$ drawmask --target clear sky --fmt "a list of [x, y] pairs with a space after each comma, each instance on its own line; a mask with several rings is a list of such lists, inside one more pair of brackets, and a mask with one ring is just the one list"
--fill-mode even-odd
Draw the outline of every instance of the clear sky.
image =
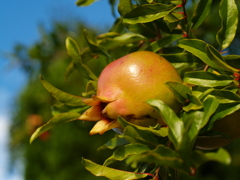
[[38, 26], [41, 24], [50, 29], [53, 20], [66, 20], [71, 17], [80, 19], [85, 22], [94, 27], [101, 27], [99, 28], [109, 27], [115, 21], [111, 13], [111, 9], [108, 0], [101, 0], [96, 2], [92, 5], [87, 7], [82, 7], [80, 8], [75, 5], [75, 0], [0, 0], [0, 70], [1, 74], [0, 79], [0, 180], [22, 180], [21, 173], [21, 167], [16, 167], [13, 172], [8, 172], [8, 154], [7, 150], [8, 130], [11, 114], [11, 110], [14, 106], [14, 101], [18, 94], [24, 86], [27, 78], [18, 66], [18, 65], [10, 63], [9, 58], [5, 55], [12, 51], [14, 46], [18, 43], [30, 46], [39, 39]]

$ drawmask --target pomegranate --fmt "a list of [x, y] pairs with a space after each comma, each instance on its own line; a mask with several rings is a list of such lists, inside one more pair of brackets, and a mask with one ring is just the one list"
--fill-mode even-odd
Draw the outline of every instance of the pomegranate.
[[152, 99], [158, 99], [164, 102], [176, 112], [180, 111], [181, 105], [176, 99], [174, 95], [164, 83], [168, 81], [183, 82], [175, 68], [167, 60], [155, 53], [148, 51], [137, 51], [114, 61], [107, 65], [103, 71], [102, 71], [98, 80], [97, 95], [93, 95], [92, 98], [87, 98], [82, 101], [86, 104], [92, 106], [81, 115], [80, 120], [93, 121], [97, 121], [97, 122], [90, 132], [91, 135], [97, 133], [102, 134], [107, 131], [114, 128], [115, 129], [121, 127], [117, 121], [117, 117], [120, 116], [132, 123], [142, 126], [153, 126], [158, 123], [165, 127], [165, 123], [158, 113], [149, 105], [145, 101]]

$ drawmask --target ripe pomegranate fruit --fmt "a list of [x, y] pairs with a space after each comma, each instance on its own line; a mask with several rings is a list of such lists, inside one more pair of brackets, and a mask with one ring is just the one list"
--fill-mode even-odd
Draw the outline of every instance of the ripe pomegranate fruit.
[[97, 95], [93, 95], [92, 98], [84, 99], [83, 102], [92, 107], [85, 111], [80, 118], [81, 120], [92, 121], [98, 121], [89, 133], [94, 134], [98, 133], [101, 134], [111, 129], [121, 127], [117, 121], [117, 117], [120, 116], [132, 123], [143, 126], [153, 126], [158, 123], [164, 126], [165, 124], [159, 114], [149, 105], [144, 102], [150, 99], [158, 99], [164, 102], [176, 112], [180, 111], [181, 105], [176, 99], [174, 95], [164, 83], [168, 81], [183, 82], [176, 70], [167, 60], [155, 53], [148, 51], [137, 51], [114, 61], [107, 65], [100, 75], [98, 80]]

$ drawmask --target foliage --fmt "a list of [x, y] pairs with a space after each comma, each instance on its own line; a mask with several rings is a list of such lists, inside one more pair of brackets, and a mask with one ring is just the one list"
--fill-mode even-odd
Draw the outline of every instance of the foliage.
[[[166, 84], [174, 93], [179, 102], [183, 104], [182, 112], [175, 114], [172, 109], [159, 100], [150, 100], [146, 102], [161, 114], [168, 127], [141, 127], [130, 123], [120, 117], [117, 120], [124, 129], [123, 133], [115, 136], [99, 149], [113, 149], [113, 154], [101, 165], [84, 158], [82, 162], [86, 169], [96, 176], [101, 176], [111, 179], [174, 179], [181, 177], [190, 179], [190, 175], [194, 175], [205, 163], [215, 161], [226, 166], [231, 163], [231, 157], [227, 150], [220, 146], [217, 148], [207, 147], [197, 144], [200, 138], [207, 139], [217, 137], [216, 141], [232, 141], [226, 134], [212, 130], [215, 122], [240, 110], [239, 81], [240, 77], [239, 70], [239, 55], [233, 55], [234, 47], [230, 46], [235, 43], [239, 44], [239, 38], [236, 34], [238, 25], [238, 6], [234, 0], [208, 1], [203, 0], [188, 2], [184, 0], [158, 0], [154, 1], [137, 0], [139, 1], [120, 0], [119, 2], [109, 1], [114, 10], [117, 4], [120, 16], [109, 31], [94, 38], [90, 37], [85, 29], [84, 34], [88, 47], [83, 52], [77, 42], [69, 36], [66, 40], [66, 48], [69, 55], [72, 59], [66, 71], [66, 78], [76, 69], [87, 81], [85, 92], [80, 96], [74, 96], [55, 87], [41, 77], [41, 82], [57, 101], [53, 110], [54, 117], [47, 123], [37, 129], [31, 138], [31, 142], [45, 132], [60, 124], [77, 119], [87, 107], [80, 100], [95, 94], [98, 74], [96, 70], [90, 68], [89, 63], [97, 60], [106, 64], [118, 58], [135, 51], [148, 50], [160, 54], [172, 63], [183, 79], [184, 83], [167, 82]], [[79, 0], [76, 5], [81, 6], [90, 5], [95, 0]], [[211, 32], [201, 32], [208, 24]], [[215, 25], [217, 17], [220, 21], [221, 25]], [[122, 161], [122, 167], [115, 165]]]

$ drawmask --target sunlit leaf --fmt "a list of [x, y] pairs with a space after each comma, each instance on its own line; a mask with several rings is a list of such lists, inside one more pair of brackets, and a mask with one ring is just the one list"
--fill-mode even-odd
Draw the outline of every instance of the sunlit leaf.
[[228, 64], [223, 61], [222, 62], [223, 58], [220, 59], [219, 55], [220, 54], [216, 52], [215, 48], [201, 40], [197, 39], [181, 39], [183, 40], [179, 40], [178, 46], [182, 48], [191, 53], [200, 59], [205, 63], [211, 67], [218, 70], [219, 69], [233, 72], [234, 71], [240, 71], [228, 65]]
[[211, 87], [224, 86], [228, 85], [233, 82], [233, 78], [227, 75], [218, 75], [210, 72], [202, 71], [195, 71], [190, 72], [186, 72], [184, 78], [184, 82], [191, 84], [193, 84], [206, 87]]
[[70, 121], [77, 120], [80, 116], [80, 114], [78, 113], [62, 113], [55, 116], [51, 119], [45, 124], [37, 129], [32, 135], [30, 139], [30, 143], [32, 143], [38, 136], [47, 131], [57, 126]]
[[139, 179], [147, 177], [147, 176], [151, 174], [143, 173], [141, 173], [129, 172], [115, 169], [100, 165], [97, 164], [89, 160], [83, 158], [82, 161], [83, 166], [89, 171], [96, 176], [102, 176], [111, 179], [116, 180], [120, 178], [121, 179], [128, 180]]
[[202, 108], [203, 106], [202, 102], [195, 96], [191, 94], [188, 93], [187, 95], [188, 101], [189, 99], [188, 103], [189, 103], [188, 105], [183, 107], [183, 111], [184, 110], [187, 112], [191, 110], [197, 110]]
[[168, 126], [169, 127], [169, 131], [168, 136], [169, 138], [173, 143], [176, 149], [182, 140], [184, 127], [183, 122], [182, 120], [178, 118], [178, 117], [173, 110], [162, 101], [160, 100], [148, 100], [147, 103], [153, 107], [163, 118], [163, 119]]
[[176, 8], [175, 5], [169, 5], [158, 3], [154, 3], [156, 4], [147, 4], [139, 6], [131, 11], [131, 12], [125, 14], [123, 20], [124, 23], [133, 24], [140, 23], [144, 23], [151, 22], [155, 20], [159, 19], [167, 15]]
[[237, 28], [238, 20], [238, 10], [235, 0], [222, 0], [220, 4], [219, 12], [221, 19], [221, 28], [217, 34], [217, 40], [221, 47], [221, 49], [224, 49], [228, 47], [231, 43], [235, 36]]
[[120, 0], [118, 6], [118, 11], [121, 16], [123, 16], [127, 13], [128, 13], [133, 9], [133, 5], [131, 0]]
[[188, 100], [188, 95], [186, 94], [191, 93], [191, 89], [187, 86], [183, 84], [178, 82], [169, 81], [165, 83], [171, 91], [172, 91], [179, 102], [183, 103], [187, 102], [185, 101]]

